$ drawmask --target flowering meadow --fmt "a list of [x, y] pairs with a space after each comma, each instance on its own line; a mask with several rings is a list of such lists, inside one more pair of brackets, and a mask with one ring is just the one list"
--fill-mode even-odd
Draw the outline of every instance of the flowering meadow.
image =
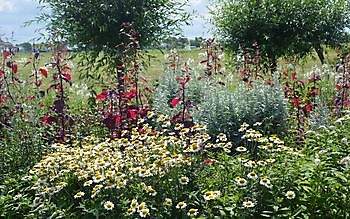
[[[350, 81], [350, 54], [339, 52], [339, 63], [336, 68], [331, 66], [316, 66], [305, 73], [301, 72], [296, 62], [281, 65], [275, 70], [264, 70], [258, 56], [243, 50], [241, 58], [235, 64], [238, 68], [232, 68], [223, 49], [216, 40], [205, 40], [202, 45], [199, 63], [181, 58], [181, 52], [172, 50], [164, 58], [164, 71], [157, 82], [148, 82], [147, 69], [141, 62], [142, 56], [131, 56], [114, 71], [124, 76], [116, 79], [102, 72], [95, 78], [84, 77], [83, 70], [74, 63], [78, 59], [64, 49], [57, 47], [47, 60], [37, 52], [22, 62], [14, 51], [7, 49], [2, 51], [0, 74], [0, 218], [350, 218]], [[138, 43], [131, 40], [131, 46]]]

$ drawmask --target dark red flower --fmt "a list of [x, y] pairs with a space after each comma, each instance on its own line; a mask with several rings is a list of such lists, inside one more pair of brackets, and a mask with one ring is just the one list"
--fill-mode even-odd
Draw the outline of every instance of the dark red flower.
[[63, 74], [63, 76], [69, 81], [71, 81], [71, 75], [67, 73]]
[[13, 64], [12, 67], [12, 71], [13, 73], [17, 73], [18, 71], [18, 65], [17, 64]]
[[44, 68], [40, 68], [39, 70], [42, 75], [46, 78], [48, 77], [48, 71]]
[[96, 100], [106, 99], [108, 97], [109, 93], [109, 91], [103, 91], [103, 92], [99, 94], [96, 96]]
[[180, 102], [181, 98], [179, 97], [174, 98], [171, 102], [171, 106], [174, 107]]
[[211, 164], [217, 162], [215, 160], [207, 159], [206, 159], [202, 162], [206, 164]]

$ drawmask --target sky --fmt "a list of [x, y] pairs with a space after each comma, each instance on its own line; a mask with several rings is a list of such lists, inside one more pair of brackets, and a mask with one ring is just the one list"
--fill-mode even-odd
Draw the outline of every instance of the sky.
[[[38, 25], [33, 25], [28, 27], [24, 27], [24, 23], [33, 19], [40, 14], [40, 10], [38, 6], [37, 0], [0, 0], [0, 37], [4, 40], [9, 41], [15, 44], [30, 41], [34, 38], [41, 35], [37, 33]], [[189, 0], [191, 5], [191, 6], [186, 9], [189, 11], [195, 11], [195, 15], [193, 19], [190, 26], [183, 27], [184, 31], [183, 35], [190, 38], [199, 37], [208, 37], [209, 35], [208, 31], [211, 26], [205, 21], [204, 17], [208, 17], [208, 10], [207, 8], [209, 0]]]

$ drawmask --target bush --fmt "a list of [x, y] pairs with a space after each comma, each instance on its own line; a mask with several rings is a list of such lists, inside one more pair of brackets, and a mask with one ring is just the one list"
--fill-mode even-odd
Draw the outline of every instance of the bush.
[[[192, 102], [191, 113], [195, 122], [207, 125], [210, 134], [215, 135], [222, 132], [228, 135], [229, 139], [236, 143], [240, 143], [240, 135], [238, 131], [240, 125], [244, 122], [251, 124], [258, 122], [264, 122], [262, 128], [269, 133], [273, 133], [283, 135], [287, 127], [287, 102], [280, 84], [276, 81], [274, 86], [267, 85], [257, 81], [252, 88], [248, 88], [244, 85], [239, 85], [235, 91], [231, 92], [227, 86], [220, 85], [214, 80], [199, 79], [198, 73], [195, 70], [192, 74], [192, 79], [187, 85], [187, 98]], [[172, 99], [176, 97], [176, 93], [178, 90], [179, 84], [176, 79], [182, 73], [174, 73], [170, 71], [165, 71], [160, 81], [155, 93], [155, 97], [153, 109], [157, 112], [170, 116], [174, 116], [181, 111], [182, 104], [172, 108], [171, 103]]]
[[262, 128], [269, 133], [283, 134], [286, 129], [287, 111], [287, 104], [282, 89], [278, 83], [273, 86], [257, 83], [250, 89], [243, 85], [238, 86], [236, 91], [232, 93], [228, 91], [225, 87], [213, 88], [205, 94], [202, 101], [199, 106], [200, 111], [195, 117], [197, 121], [206, 124], [210, 133], [214, 134], [220, 132], [226, 133], [230, 137], [228, 138], [236, 143], [240, 142], [239, 126], [245, 122], [252, 125], [257, 122], [262, 122], [263, 124]]

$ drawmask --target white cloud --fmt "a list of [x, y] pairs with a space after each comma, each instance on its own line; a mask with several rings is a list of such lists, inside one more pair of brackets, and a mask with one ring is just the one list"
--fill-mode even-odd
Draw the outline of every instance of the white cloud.
[[11, 12], [15, 11], [15, 6], [13, 2], [14, 1], [8, 0], [0, 0], [0, 12]]

